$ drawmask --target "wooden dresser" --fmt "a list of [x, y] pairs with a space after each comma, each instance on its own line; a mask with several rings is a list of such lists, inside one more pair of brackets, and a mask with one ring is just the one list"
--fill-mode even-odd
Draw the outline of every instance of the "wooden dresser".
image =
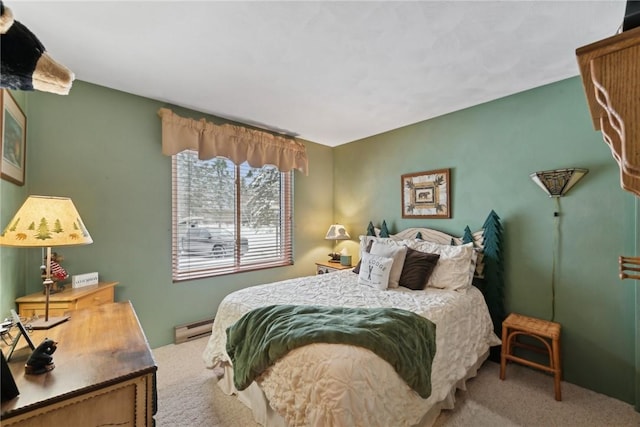
[[1, 404], [1, 426], [102, 426], [106, 425], [131, 426], [153, 426], [156, 409], [156, 397], [155, 378], [157, 367], [145, 336], [131, 303], [127, 301], [102, 305], [75, 311], [69, 321], [45, 331], [41, 330], [32, 332], [31, 337], [36, 347], [47, 336], [58, 343], [57, 349], [53, 354], [55, 369], [42, 375], [25, 375], [24, 365], [31, 352], [21, 337], [22, 348], [15, 351], [9, 364], [20, 394], [15, 398]]
[[[67, 311], [80, 309], [108, 303], [114, 302], [114, 287], [120, 282], [103, 282], [96, 285], [87, 286], [79, 288], [72, 288], [70, 284], [64, 291], [50, 295], [49, 315], [55, 317], [64, 315]], [[18, 306], [18, 314], [24, 318], [31, 318], [36, 315], [42, 317], [45, 315], [45, 296], [43, 292], [38, 292], [15, 299]]]

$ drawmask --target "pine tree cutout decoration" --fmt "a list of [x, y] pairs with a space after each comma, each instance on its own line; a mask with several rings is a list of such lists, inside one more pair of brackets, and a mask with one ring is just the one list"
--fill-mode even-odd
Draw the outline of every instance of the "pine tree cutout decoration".
[[421, 232], [417, 232], [417, 233], [415, 238], [419, 240], [423, 240], [422, 234]]
[[[504, 272], [502, 242], [502, 235], [503, 231], [499, 216], [492, 209], [483, 226], [484, 277], [486, 284], [483, 291], [492, 319], [494, 326], [494, 330], [497, 335], [501, 337], [502, 322], [506, 316], [504, 309]], [[496, 356], [492, 352], [492, 358]]]
[[367, 236], [375, 236], [375, 229], [373, 223], [370, 221], [367, 228]]
[[474, 247], [475, 245], [474, 238], [469, 226], [466, 226], [465, 231], [464, 229], [464, 234], [462, 238], [462, 244], [474, 243]]
[[381, 237], [385, 238], [390, 237], [389, 231], [388, 230], [387, 225], [385, 220], [384, 219], [381, 226], [380, 237]]

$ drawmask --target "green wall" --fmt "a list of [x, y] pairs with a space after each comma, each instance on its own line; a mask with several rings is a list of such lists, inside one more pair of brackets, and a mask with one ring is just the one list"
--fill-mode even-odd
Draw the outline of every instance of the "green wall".
[[[618, 279], [618, 255], [633, 254], [635, 242], [635, 197], [620, 188], [617, 165], [598, 132], [593, 131], [580, 79], [573, 78], [341, 146], [335, 148], [335, 217], [350, 230], [359, 230], [362, 235], [369, 220], [379, 225], [384, 218], [392, 232], [408, 227], [427, 226], [461, 235], [466, 225], [478, 230], [492, 208], [503, 219], [507, 310], [547, 319], [551, 318], [551, 274], [553, 259], [555, 203], [528, 176], [534, 171], [568, 167], [583, 167], [591, 170], [560, 202], [560, 243], [556, 271], [556, 321], [562, 324], [562, 359], [565, 380], [629, 402], [635, 402], [635, 291], [633, 286]], [[400, 178], [403, 174], [451, 167], [452, 219], [401, 219]]]
[[[635, 301], [636, 309], [636, 347], [635, 376], [636, 388], [635, 397], [636, 395], [635, 404], [636, 411], [640, 412], [640, 281], [635, 281], [634, 285], [629, 284], [629, 286], [634, 286], [636, 291]], [[640, 256], [640, 197], [636, 198], [635, 209], [636, 220], [635, 231], [636, 240], [635, 247], [635, 254]]]
[[[160, 121], [156, 113], [164, 103], [77, 81], [68, 97], [33, 91], [18, 98], [28, 116], [27, 184], [23, 188], [1, 181], [0, 223], [3, 227], [29, 193], [72, 197], [95, 242], [89, 246], [64, 248], [65, 266], [72, 274], [99, 271], [102, 280], [117, 280], [116, 299], [132, 300], [152, 348], [172, 342], [173, 326], [212, 316], [222, 298], [230, 292], [247, 286], [313, 273], [315, 260], [325, 259], [332, 246], [322, 239], [329, 223], [335, 221], [345, 224], [354, 240], [342, 244], [357, 254], [356, 235], [364, 233], [369, 220], [379, 224], [385, 218], [392, 232], [410, 226], [429, 226], [460, 235], [466, 225], [478, 230], [492, 208], [502, 217], [505, 231], [506, 301], [508, 310], [549, 319], [550, 314], [555, 204], [527, 176], [533, 171], [574, 166], [591, 170], [561, 202], [560, 247], [557, 266], [556, 320], [563, 324], [563, 379], [629, 402], [636, 402], [636, 293], [633, 285], [617, 279], [617, 256], [636, 254], [638, 217], [634, 206], [636, 198], [619, 188], [617, 167], [599, 134], [592, 129], [579, 78], [574, 78], [331, 149], [306, 141], [310, 162], [310, 176], [295, 173], [295, 266], [174, 284], [170, 275], [171, 189], [170, 160], [160, 154]], [[431, 220], [402, 219], [400, 208], [400, 178], [401, 174], [451, 167], [452, 219]], [[7, 314], [17, 296], [41, 290], [39, 250], [0, 248], [1, 309]], [[181, 114], [199, 117], [198, 113], [179, 108]]]
[[[35, 91], [27, 94], [28, 135], [27, 158], [27, 183], [24, 189], [2, 181], [2, 206], [0, 222], [5, 226], [28, 194], [67, 196], [72, 198], [94, 241], [91, 245], [65, 248], [59, 252], [65, 257], [63, 265], [72, 275], [97, 271], [102, 281], [119, 281], [116, 291], [116, 300], [131, 300], [152, 348], [173, 342], [173, 326], [213, 316], [221, 299], [232, 291], [251, 285], [315, 273], [315, 260], [325, 258], [331, 247], [324, 237], [333, 215], [330, 190], [332, 186], [333, 154], [330, 148], [305, 141], [311, 163], [308, 177], [295, 171], [294, 237], [295, 264], [291, 266], [172, 284], [171, 269], [171, 159], [161, 154], [161, 124], [157, 111], [164, 103], [77, 81], [67, 97]], [[7, 313], [15, 297], [43, 289], [39, 277], [40, 251], [36, 249], [19, 249], [2, 247], [2, 314]]]
[[[0, 247], [0, 315], [2, 319], [10, 316], [10, 309], [16, 309], [15, 299], [25, 294], [25, 268], [27, 257], [26, 252], [16, 248]], [[17, 210], [22, 204], [28, 195], [26, 185], [19, 186], [0, 178], [0, 224], [0, 233], [3, 230], [6, 224], [13, 216]], [[26, 112], [26, 92], [12, 91], [10, 92], [23, 111]], [[31, 135], [27, 131], [27, 138]], [[28, 142], [26, 147], [29, 148]], [[27, 120], [27, 127], [29, 123]]]

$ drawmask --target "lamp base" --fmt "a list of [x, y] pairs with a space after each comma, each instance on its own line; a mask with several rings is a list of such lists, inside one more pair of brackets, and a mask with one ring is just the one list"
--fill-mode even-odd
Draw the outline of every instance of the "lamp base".
[[45, 321], [44, 318], [38, 319], [31, 322], [28, 324], [35, 330], [49, 329], [55, 326], [68, 320], [71, 317], [67, 315], [68, 316], [53, 317], [49, 317], [49, 321]]
[[332, 258], [328, 260], [328, 262], [333, 263], [340, 263], [340, 253], [329, 253], [328, 255]]

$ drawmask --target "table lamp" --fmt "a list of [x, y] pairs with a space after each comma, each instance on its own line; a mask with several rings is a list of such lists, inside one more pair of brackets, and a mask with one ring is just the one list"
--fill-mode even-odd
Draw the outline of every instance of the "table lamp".
[[0, 245], [5, 246], [46, 248], [45, 278], [43, 283], [45, 290], [45, 318], [32, 321], [30, 325], [35, 329], [48, 329], [68, 319], [70, 316], [54, 317], [49, 317], [49, 303], [50, 289], [53, 282], [51, 278], [51, 246], [61, 246], [84, 245], [93, 242], [71, 199], [62, 197], [40, 196], [29, 196], [0, 235]]
[[330, 253], [331, 259], [328, 261], [338, 263], [340, 262], [340, 253], [335, 252], [335, 247], [337, 244], [337, 240], [346, 240], [350, 239], [350, 237], [346, 230], [344, 226], [340, 224], [332, 224], [329, 229], [324, 239], [330, 240], [334, 240], [334, 252]]

